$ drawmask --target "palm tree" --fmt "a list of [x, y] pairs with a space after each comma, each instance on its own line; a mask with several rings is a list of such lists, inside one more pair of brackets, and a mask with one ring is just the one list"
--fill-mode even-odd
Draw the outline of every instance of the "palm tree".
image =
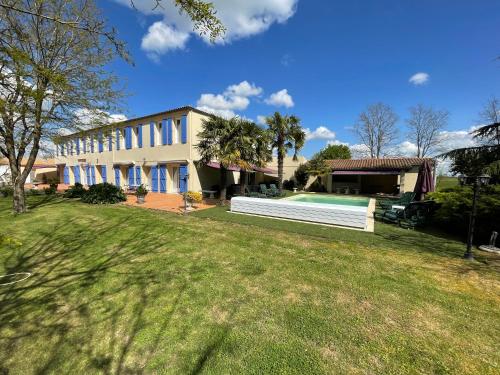
[[300, 124], [300, 120], [296, 116], [290, 115], [282, 116], [278, 111], [274, 115], [266, 118], [266, 122], [268, 126], [268, 131], [271, 138], [271, 148], [277, 150], [278, 170], [278, 188], [280, 192], [282, 192], [283, 180], [283, 165], [284, 159], [288, 151], [292, 149], [294, 150], [293, 160], [297, 160], [297, 154], [304, 145], [305, 139], [305, 133]]
[[220, 165], [220, 200], [222, 204], [226, 201], [227, 169], [233, 166], [239, 167], [242, 172], [241, 178], [243, 186], [243, 192], [246, 178], [246, 173], [255, 166], [263, 166], [270, 159], [270, 148], [268, 147], [267, 134], [254, 123], [235, 117], [229, 120], [215, 116], [203, 121], [203, 129], [198, 135], [200, 142], [195, 146], [200, 153], [200, 161], [205, 164], [216, 160]]

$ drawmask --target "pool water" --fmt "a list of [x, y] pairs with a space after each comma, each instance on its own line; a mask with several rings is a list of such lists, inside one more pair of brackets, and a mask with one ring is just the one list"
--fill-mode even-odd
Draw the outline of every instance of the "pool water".
[[333, 195], [317, 194], [299, 194], [284, 199], [294, 201], [312, 203], [333, 204], [340, 205], [353, 206], [364, 207], [368, 207], [369, 202], [369, 198], [359, 197], [342, 197]]

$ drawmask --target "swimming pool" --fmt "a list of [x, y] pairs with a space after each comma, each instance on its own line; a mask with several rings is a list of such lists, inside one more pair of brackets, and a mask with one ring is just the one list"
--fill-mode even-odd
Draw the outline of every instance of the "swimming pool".
[[243, 197], [233, 197], [231, 200], [231, 212], [234, 213], [254, 215], [288, 220], [303, 221], [312, 223], [333, 225], [373, 232], [373, 213], [375, 206], [375, 200], [361, 197], [339, 197], [323, 195], [303, 194], [284, 199], [274, 199]]
[[332, 195], [318, 194], [299, 194], [284, 199], [299, 202], [315, 203], [332, 204], [350, 206], [364, 207], [368, 207], [369, 203], [369, 198], [361, 197], [341, 197]]

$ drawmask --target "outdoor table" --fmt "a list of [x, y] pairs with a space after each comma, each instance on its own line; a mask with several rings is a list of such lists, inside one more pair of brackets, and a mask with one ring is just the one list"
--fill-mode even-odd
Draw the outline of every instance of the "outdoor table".
[[203, 193], [209, 194], [209, 198], [212, 199], [216, 198], [215, 197], [214, 194], [218, 191], [210, 190], [202, 190], [202, 194]]

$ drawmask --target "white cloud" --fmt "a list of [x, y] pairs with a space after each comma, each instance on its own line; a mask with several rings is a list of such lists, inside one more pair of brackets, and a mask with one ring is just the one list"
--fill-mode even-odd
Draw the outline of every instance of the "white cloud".
[[284, 89], [270, 95], [270, 97], [265, 100], [266, 103], [270, 105], [279, 106], [283, 106], [289, 108], [294, 106], [294, 104], [292, 96], [288, 94], [288, 93], [287, 89]]
[[413, 75], [409, 78], [409, 82], [415, 85], [422, 85], [428, 82], [430, 77], [428, 73], [423, 72], [419, 72]]
[[308, 128], [304, 129], [304, 130], [306, 134], [306, 140], [321, 139], [327, 140], [331, 140], [335, 139], [336, 135], [335, 132], [331, 131], [331, 130], [324, 126], [319, 126], [319, 127], [312, 131]]
[[342, 145], [349, 146], [349, 143], [340, 141], [338, 140], [330, 140], [325, 144], [330, 145]]
[[197, 108], [201, 110], [221, 116], [226, 118], [230, 118], [236, 116], [236, 111], [246, 110], [250, 103], [249, 97], [257, 96], [261, 94], [263, 90], [254, 84], [247, 81], [243, 81], [238, 84], [228, 86], [222, 94], [217, 94], [205, 93], [201, 95], [197, 102]]
[[[275, 23], [284, 23], [294, 15], [299, 0], [212, 0], [217, 15], [226, 29], [224, 37], [215, 42], [219, 44], [229, 43], [239, 39], [253, 36], [266, 31]], [[134, 1], [135, 9], [146, 15], [163, 16], [162, 20], [154, 23], [162, 23], [165, 27], [183, 34], [183, 47], [187, 41], [186, 35], [194, 35], [199, 36], [197, 32], [193, 30], [193, 23], [185, 13], [180, 14], [173, 1], [162, 1], [162, 7], [155, 7], [155, 0]], [[165, 48], [158, 50], [154, 44], [151, 51], [147, 45], [142, 48], [147, 52], [157, 56], [167, 52], [173, 48]], [[131, 0], [114, 0], [121, 4], [131, 7]], [[209, 43], [209, 36], [201, 36], [205, 42]], [[151, 33], [149, 31], [145, 38]]]
[[257, 124], [264, 125], [266, 124], [266, 116], [260, 115], [258, 115], [257, 118]]
[[187, 42], [190, 36], [189, 33], [179, 31], [172, 27], [162, 22], [159, 21], [154, 23], [150, 26], [146, 35], [142, 38], [141, 47], [143, 50], [147, 52], [149, 57], [156, 61], [159, 59], [159, 56], [171, 50], [180, 49], [184, 49]]
[[362, 144], [355, 144], [349, 147], [351, 152], [352, 158], [354, 159], [369, 158], [370, 156], [369, 148], [366, 145]]
[[[127, 116], [123, 114], [111, 114], [107, 112], [103, 111], [95, 110], [97, 111], [91, 111], [87, 109], [78, 109], [74, 111], [74, 115], [78, 124], [84, 127], [90, 129], [96, 126], [104, 124], [111, 123], [119, 122], [127, 120]], [[70, 129], [70, 133], [75, 131], [74, 129]]]
[[230, 96], [240, 96], [245, 97], [256, 96], [260, 95], [263, 91], [261, 87], [258, 87], [254, 84], [249, 82], [245, 80], [237, 84], [228, 86], [225, 92], [225, 95]]

